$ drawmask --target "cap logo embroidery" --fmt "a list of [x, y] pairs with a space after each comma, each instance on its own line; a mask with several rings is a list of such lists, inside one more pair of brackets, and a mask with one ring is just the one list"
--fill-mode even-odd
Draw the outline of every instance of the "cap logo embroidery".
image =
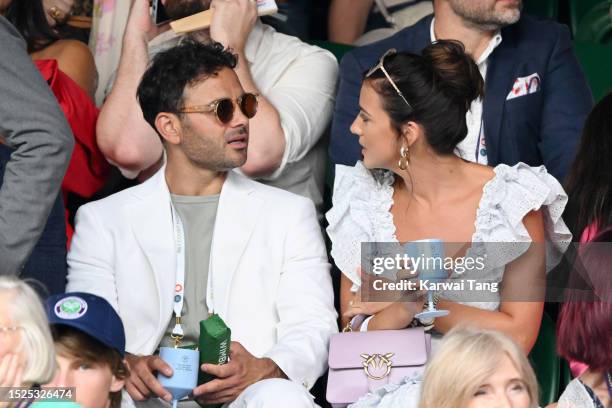
[[87, 312], [88, 306], [85, 300], [79, 297], [73, 296], [65, 298], [58, 301], [55, 306], [54, 311], [57, 316], [62, 319], [72, 320], [77, 319], [81, 317]]

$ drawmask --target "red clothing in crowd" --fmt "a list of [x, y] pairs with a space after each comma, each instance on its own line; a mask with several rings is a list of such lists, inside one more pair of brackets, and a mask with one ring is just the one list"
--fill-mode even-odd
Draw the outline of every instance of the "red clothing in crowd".
[[57, 99], [62, 110], [72, 130], [75, 140], [75, 145], [69, 165], [61, 187], [66, 213], [66, 221], [67, 243], [69, 247], [73, 232], [73, 228], [69, 221], [73, 214], [69, 213], [68, 201], [71, 194], [75, 194], [85, 199], [91, 198], [105, 183], [110, 166], [96, 144], [96, 123], [99, 112], [92, 100], [80, 86], [60, 70], [56, 60], [38, 60], [34, 62], [44, 78], [48, 83]]

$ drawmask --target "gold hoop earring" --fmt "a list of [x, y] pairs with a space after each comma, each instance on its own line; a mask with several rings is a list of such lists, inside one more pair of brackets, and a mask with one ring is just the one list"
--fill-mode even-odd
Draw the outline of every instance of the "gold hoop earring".
[[406, 170], [409, 162], [409, 151], [408, 147], [404, 146], [403, 145], [400, 149], [400, 158], [398, 162], [398, 167], [402, 170]]

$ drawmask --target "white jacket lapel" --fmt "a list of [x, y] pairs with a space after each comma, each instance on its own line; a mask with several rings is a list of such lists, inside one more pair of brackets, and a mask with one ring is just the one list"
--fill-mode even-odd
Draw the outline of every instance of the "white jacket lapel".
[[158, 331], [165, 330], [166, 318], [171, 311], [174, 291], [176, 258], [174, 251], [175, 245], [171, 218], [170, 197], [165, 178], [165, 166], [133, 193], [139, 200], [129, 207], [130, 216], [129, 220], [136, 239], [148, 261], [155, 280], [158, 292], [157, 302], [159, 309]]
[[213, 306], [215, 312], [220, 314], [222, 318], [226, 318], [231, 286], [233, 277], [240, 260], [246, 248], [257, 222], [264, 202], [257, 196], [253, 187], [254, 182], [239, 174], [234, 171], [230, 171], [221, 192], [212, 244], [208, 291], [209, 307]]

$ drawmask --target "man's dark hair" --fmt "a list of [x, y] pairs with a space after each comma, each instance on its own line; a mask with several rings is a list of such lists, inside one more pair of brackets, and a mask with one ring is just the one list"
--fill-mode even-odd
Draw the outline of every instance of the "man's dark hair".
[[155, 120], [158, 113], [165, 112], [178, 113], [183, 107], [183, 95], [184, 89], [215, 74], [224, 68], [234, 69], [237, 63], [237, 57], [219, 43], [215, 42], [208, 44], [203, 44], [194, 40], [188, 39], [176, 46], [156, 55], [143, 76], [137, 90], [137, 97], [146, 121], [155, 129]]

